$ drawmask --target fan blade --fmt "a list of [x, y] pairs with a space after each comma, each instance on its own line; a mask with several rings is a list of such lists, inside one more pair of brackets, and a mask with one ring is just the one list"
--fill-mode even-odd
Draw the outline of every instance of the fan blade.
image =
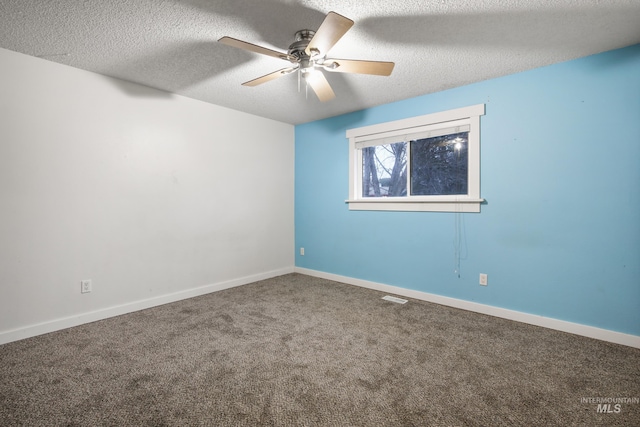
[[265, 55], [293, 62], [297, 62], [297, 58], [294, 57], [286, 53], [277, 51], [247, 42], [233, 38], [225, 36], [217, 41], [230, 46], [246, 50], [256, 53]]
[[334, 12], [329, 12], [321, 25], [309, 43], [305, 50], [308, 56], [314, 56], [318, 54], [326, 54], [349, 29], [354, 25], [354, 21], [347, 18]]
[[307, 83], [311, 86], [321, 102], [324, 102], [335, 98], [335, 94], [332, 89], [323, 73], [318, 70], [314, 70], [307, 74], [305, 78]]
[[370, 61], [355, 60], [335, 59], [326, 59], [322, 65], [327, 71], [336, 72], [350, 73], [365, 74], [385, 76], [389, 76], [392, 72], [395, 64], [392, 62]]
[[253, 87], [267, 82], [288, 74], [298, 69], [296, 67], [288, 67], [290, 68], [285, 68], [271, 73], [241, 84], [247, 86]]

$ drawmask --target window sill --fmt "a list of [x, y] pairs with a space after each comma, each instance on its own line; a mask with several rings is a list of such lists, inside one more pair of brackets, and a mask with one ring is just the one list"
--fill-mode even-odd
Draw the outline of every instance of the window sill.
[[359, 199], [355, 200], [346, 200], [345, 202], [349, 204], [349, 210], [395, 211], [410, 211], [433, 212], [455, 212], [480, 213], [480, 206], [486, 199], [462, 199], [456, 200], [448, 199], [432, 200], [426, 201], [406, 199], [397, 199], [399, 198], [387, 199], [381, 198], [372, 200]]

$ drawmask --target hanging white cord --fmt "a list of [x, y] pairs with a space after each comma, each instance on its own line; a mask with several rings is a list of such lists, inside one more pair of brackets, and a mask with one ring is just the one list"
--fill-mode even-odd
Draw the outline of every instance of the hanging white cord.
[[467, 258], [468, 251], [466, 239], [465, 219], [459, 205], [455, 211], [454, 238], [454, 272], [459, 279], [461, 275], [461, 260]]
[[461, 216], [460, 212], [455, 212], [454, 221], [454, 274], [460, 279], [460, 261], [461, 253], [460, 255], [461, 245]]

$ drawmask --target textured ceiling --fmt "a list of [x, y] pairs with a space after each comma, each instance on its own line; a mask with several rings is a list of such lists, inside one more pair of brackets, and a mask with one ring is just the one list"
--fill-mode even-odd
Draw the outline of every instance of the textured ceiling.
[[[485, 0], [259, 0], [0, 0], [0, 47], [284, 122], [298, 124], [538, 67], [630, 45], [640, 43], [640, 0]], [[391, 77], [325, 73], [338, 97], [322, 104], [312, 92], [299, 91], [296, 73], [256, 87], [244, 87], [241, 83], [287, 66], [289, 62], [236, 49], [217, 42], [219, 38], [226, 35], [283, 51], [292, 43], [295, 32], [302, 29], [317, 29], [330, 10], [355, 20], [355, 24], [333, 49], [330, 56], [342, 58], [393, 61], [396, 65]]]

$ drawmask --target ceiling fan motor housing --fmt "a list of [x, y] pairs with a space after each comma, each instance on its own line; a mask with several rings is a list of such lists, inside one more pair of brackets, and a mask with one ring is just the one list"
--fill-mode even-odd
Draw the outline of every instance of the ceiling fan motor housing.
[[315, 31], [311, 30], [301, 30], [295, 33], [295, 42], [289, 46], [288, 54], [297, 58], [301, 61], [304, 59], [309, 59], [309, 55], [305, 51], [309, 43], [315, 34]]

